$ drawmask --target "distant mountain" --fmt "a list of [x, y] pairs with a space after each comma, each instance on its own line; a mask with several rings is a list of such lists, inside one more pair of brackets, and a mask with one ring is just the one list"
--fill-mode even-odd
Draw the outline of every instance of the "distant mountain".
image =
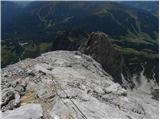
[[[158, 18], [154, 16], [148, 12], [136, 9], [120, 4], [113, 2], [56, 2], [44, 2], [33, 2], [22, 10], [22, 13], [13, 19], [11, 24], [7, 27], [2, 27], [3, 34], [2, 35], [2, 39], [7, 39], [8, 35], [12, 40], [18, 40], [14, 36], [18, 36], [18, 39], [22, 40], [26, 39], [43, 40], [47, 38], [45, 37], [52, 39], [54, 34], [58, 31], [62, 31], [67, 29], [80, 29], [86, 32], [98, 31], [102, 31], [114, 37], [118, 37], [132, 34], [136, 36], [140, 35], [141, 33], [149, 35], [152, 39], [157, 39], [158, 27]], [[2, 18], [7, 14], [2, 12]], [[39, 35], [43, 33], [43, 37]], [[2, 7], [2, 9], [4, 8], [6, 7]]]
[[127, 1], [123, 2], [124, 1], [120, 2], [120, 3], [134, 7], [138, 9], [141, 9], [146, 10], [158, 16], [159, 14], [158, 15], [159, 7], [159, 1], [131, 1], [125, 2]]
[[1, 2], [1, 11], [2, 17], [1, 18], [2, 30], [6, 28], [7, 27], [9, 27], [7, 25], [13, 21], [11, 20], [15, 17], [17, 17], [18, 13], [19, 15], [22, 10], [22, 8], [18, 5], [13, 2], [4, 1], [6, 2], [2, 1]]
[[29, 5], [32, 1], [15, 1], [13, 2], [19, 5], [19, 6], [23, 8]]

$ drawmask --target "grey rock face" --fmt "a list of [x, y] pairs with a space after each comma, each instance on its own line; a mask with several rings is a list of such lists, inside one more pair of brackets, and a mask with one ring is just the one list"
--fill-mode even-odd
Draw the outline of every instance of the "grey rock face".
[[[4, 82], [2, 82], [2, 99], [1, 107], [2, 111], [4, 111], [12, 109], [19, 105], [20, 101], [20, 96], [24, 94], [25, 93], [25, 89], [27, 85], [28, 84], [24, 82], [26, 81], [24, 81], [20, 83], [18, 82], [20, 81], [6, 81], [5, 80], [5, 84], [3, 84]], [[10, 86], [7, 85], [10, 84]], [[1, 80], [3, 81], [3, 79]], [[11, 83], [12, 82], [14, 83]]]
[[[2, 69], [2, 94], [3, 102], [2, 100], [3, 116], [5, 118], [16, 118], [12, 113], [16, 112], [17, 118], [40, 118], [43, 111], [43, 118], [158, 118], [158, 101], [150, 99], [148, 95], [147, 98], [148, 99], [138, 96], [136, 92], [133, 94], [122, 88], [118, 83], [114, 83], [112, 77], [102, 69], [102, 66], [90, 57], [75, 51], [56, 51], [43, 54], [41, 56], [34, 59], [27, 59], [12, 65], [7, 66], [6, 68]], [[35, 116], [31, 113], [24, 114], [26, 110], [30, 109], [36, 112]], [[37, 105], [35, 110], [31, 105], [39, 104], [42, 106]], [[155, 112], [151, 114], [151, 110], [148, 109], [150, 108]], [[28, 107], [24, 109], [25, 106], [30, 106]]]
[[29, 104], [22, 106], [14, 110], [7, 111], [2, 114], [2, 118], [6, 118], [4, 119], [8, 118], [17, 119], [17, 118], [32, 119], [34, 118], [35, 119], [41, 118], [42, 116], [42, 108], [40, 104]]

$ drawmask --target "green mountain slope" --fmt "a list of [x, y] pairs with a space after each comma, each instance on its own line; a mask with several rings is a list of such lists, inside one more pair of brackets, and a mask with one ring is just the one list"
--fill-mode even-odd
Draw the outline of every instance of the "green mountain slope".
[[[73, 29], [81, 29], [87, 32], [98, 31], [102, 31], [114, 37], [118, 37], [124, 35], [132, 34], [137, 36], [142, 33], [144, 34], [143, 36], [147, 35], [153, 39], [157, 38], [158, 29], [157, 24], [158, 26], [158, 18], [154, 16], [148, 12], [135, 9], [129, 7], [124, 5], [112, 2], [33, 2], [25, 8], [19, 16], [12, 20], [12, 22], [9, 26], [9, 31], [7, 27], [1, 30], [5, 32], [2, 36], [3, 39], [7, 39], [8, 34], [13, 37], [11, 38], [15, 40], [14, 35], [21, 37], [18, 39], [35, 39], [39, 39], [44, 40], [44, 37], [39, 36], [39, 34], [43, 33], [43, 36], [52, 37], [58, 30]], [[3, 11], [2, 16], [3, 18]]]

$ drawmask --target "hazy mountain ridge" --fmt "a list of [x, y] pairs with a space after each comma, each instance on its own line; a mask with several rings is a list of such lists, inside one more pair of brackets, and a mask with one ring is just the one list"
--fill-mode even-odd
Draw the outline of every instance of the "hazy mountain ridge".
[[159, 16], [158, 12], [159, 10], [159, 1], [135, 1], [123, 2], [124, 1], [120, 2], [120, 3], [134, 7], [138, 9], [141, 9], [146, 10], [154, 14], [155, 15]]
[[3, 19], [1, 21], [2, 29], [6, 29], [4, 28], [8, 27], [8, 24], [11, 23], [13, 18], [17, 16], [20, 12], [22, 8], [13, 2], [7, 2], [9, 1], [2, 2], [1, 0], [1, 15], [2, 15], [4, 16], [0, 18]]
[[[156, 36], [154, 32], [158, 32], [157, 24], [159, 19], [148, 12], [135, 9], [129, 7], [124, 5], [112, 2], [33, 2], [23, 9], [23, 13], [18, 16], [20, 17], [15, 18], [10, 26], [9, 25], [11, 32], [9, 34], [14, 36], [15, 32], [16, 32], [17, 37], [20, 33], [22, 38], [18, 38], [24, 40], [29, 34], [28, 39], [33, 39], [35, 35], [36, 38], [42, 40], [45, 38], [38, 36], [41, 33], [43, 33], [43, 36], [48, 36], [49, 38], [55, 34], [57, 30], [76, 29], [81, 29], [86, 32], [98, 31], [102, 31], [114, 37], [125, 35], [129, 33], [129, 31], [135, 35], [141, 32], [143, 32], [149, 35], [155, 40]], [[1, 37], [5, 39], [5, 34]], [[2, 31], [7, 32], [4, 28]], [[2, 15], [3, 18], [3, 12]]]

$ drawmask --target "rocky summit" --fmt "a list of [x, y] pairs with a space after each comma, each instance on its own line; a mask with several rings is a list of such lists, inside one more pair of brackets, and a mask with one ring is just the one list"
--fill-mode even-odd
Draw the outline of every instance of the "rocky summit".
[[150, 95], [139, 91], [132, 91], [122, 88], [119, 84], [114, 82], [112, 77], [102, 69], [102, 66], [90, 57], [79, 52], [75, 51], [55, 51], [42, 54], [41, 56], [34, 59], [26, 59], [15, 64], [9, 65], [1, 71], [2, 80], [1, 85], [2, 97], [1, 106], [2, 114], [2, 118], [67, 118], [78, 119], [95, 118], [158, 118], [158, 100], [152, 99]]

